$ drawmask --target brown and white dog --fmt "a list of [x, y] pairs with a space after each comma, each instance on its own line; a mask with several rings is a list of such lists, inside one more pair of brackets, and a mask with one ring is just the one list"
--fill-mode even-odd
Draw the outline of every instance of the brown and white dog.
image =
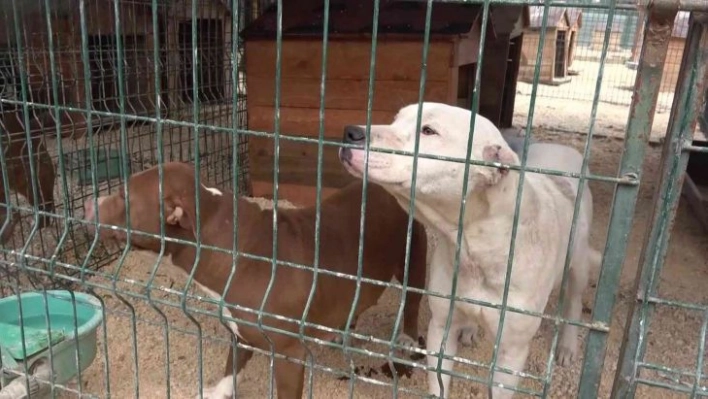
[[[387, 283], [393, 278], [403, 279], [408, 216], [392, 196], [379, 186], [369, 184], [366, 213], [362, 277]], [[349, 275], [357, 275], [362, 188], [356, 181], [321, 203], [320, 248], [320, 268]], [[194, 279], [210, 296], [250, 309], [259, 310], [272, 276], [271, 263], [240, 257], [230, 286], [225, 286], [232, 269], [232, 254], [202, 248]], [[375, 304], [385, 289], [382, 285], [362, 282], [358, 302], [354, 304], [356, 280], [319, 273], [311, 306], [305, 321], [339, 330], [345, 326], [352, 306], [356, 306], [355, 317]], [[163, 193], [166, 236], [195, 242], [195, 172], [192, 164], [172, 162], [163, 164]], [[312, 266], [315, 254], [315, 207], [278, 210], [277, 260]], [[264, 311], [301, 321], [313, 282], [313, 271], [278, 265]], [[200, 192], [201, 243], [231, 250], [233, 240], [233, 193], [201, 185]], [[244, 198], [238, 198], [238, 251], [271, 259], [273, 246], [273, 213]], [[129, 201], [131, 229], [156, 234], [160, 232], [158, 181], [158, 168], [154, 167], [129, 177]], [[242, 324], [230, 323], [234, 334], [251, 346], [270, 351], [269, 338], [276, 353], [304, 361], [306, 350], [299, 338]], [[279, 398], [301, 398], [303, 389], [303, 364], [276, 358], [274, 371]], [[422, 289], [425, 284], [427, 239], [423, 226], [415, 221], [412, 235], [408, 285]], [[126, 201], [122, 193], [97, 198], [99, 223], [126, 226]], [[411, 347], [418, 336], [417, 323], [421, 294], [408, 292], [406, 296], [403, 332], [398, 337], [398, 345]], [[190, 245], [167, 242], [165, 250], [176, 266], [189, 274], [194, 266], [196, 248]], [[227, 360], [224, 378], [214, 387], [204, 391], [204, 398], [230, 397], [234, 393], [232, 351]], [[160, 239], [132, 234], [129, 239], [135, 247], [159, 252]], [[267, 316], [262, 319], [265, 326], [298, 333], [300, 324]], [[306, 335], [324, 340], [336, 339], [339, 334], [308, 327], [305, 331]], [[255, 323], [258, 315], [254, 312], [229, 309], [233, 318]], [[124, 231], [100, 228], [101, 237], [125, 241], [127, 237]], [[237, 376], [251, 357], [251, 352], [239, 349], [236, 370]], [[91, 198], [85, 204], [86, 218], [92, 221], [96, 215]]]

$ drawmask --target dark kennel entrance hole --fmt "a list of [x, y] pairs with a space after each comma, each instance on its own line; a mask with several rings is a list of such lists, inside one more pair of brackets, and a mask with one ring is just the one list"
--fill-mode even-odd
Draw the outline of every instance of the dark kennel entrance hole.
[[106, 112], [112, 112], [119, 109], [118, 103], [117, 70], [117, 45], [114, 35], [92, 35], [88, 37], [88, 54], [91, 77], [91, 87], [92, 105], [94, 110]]
[[[193, 52], [195, 45], [198, 49], [197, 91], [199, 101], [205, 103], [217, 103], [224, 100], [224, 47], [223, 24], [220, 19], [198, 19], [179, 23], [179, 39], [180, 57], [182, 61], [182, 66], [180, 76], [182, 91], [182, 99], [189, 102], [194, 102], [194, 75]], [[197, 44], [192, 44], [192, 23], [197, 24]]]
[[472, 104], [472, 97], [474, 92], [474, 88], [477, 63], [471, 63], [469, 64], [461, 65], [458, 69], [457, 105], [457, 106], [470, 109]]
[[566, 54], [566, 31], [557, 31], [556, 42], [555, 62], [554, 77], [557, 78], [566, 78], [566, 69], [565, 67], [567, 59]]
[[569, 48], [567, 56], [567, 63], [568, 67], [570, 67], [573, 59], [575, 47], [576, 36], [576, 32], [571, 32], [570, 34], [570, 38], [568, 48]]

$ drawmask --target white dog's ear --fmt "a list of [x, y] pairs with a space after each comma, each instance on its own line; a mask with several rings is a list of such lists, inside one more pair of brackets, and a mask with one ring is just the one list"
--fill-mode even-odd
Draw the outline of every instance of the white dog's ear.
[[[497, 163], [508, 165], [517, 163], [517, 158], [514, 152], [510, 148], [497, 145], [489, 145], [484, 147], [483, 152], [483, 161]], [[509, 168], [499, 166], [492, 175], [490, 183], [493, 185], [497, 183], [505, 176], [509, 173]]]

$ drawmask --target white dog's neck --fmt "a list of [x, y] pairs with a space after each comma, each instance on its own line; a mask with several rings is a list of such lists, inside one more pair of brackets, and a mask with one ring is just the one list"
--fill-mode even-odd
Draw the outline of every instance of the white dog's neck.
[[[470, 246], [469, 238], [474, 235], [475, 228], [478, 224], [487, 222], [492, 219], [501, 228], [509, 228], [513, 223], [515, 204], [515, 196], [509, 196], [508, 192], [516, 192], [519, 178], [518, 173], [511, 172], [496, 184], [482, 190], [476, 189], [466, 198], [465, 214], [462, 219], [463, 233], [461, 239], [463, 254], [470, 256], [473, 250]], [[436, 230], [439, 235], [455, 247], [457, 245], [460, 222], [459, 218], [460, 210], [460, 201], [453, 198], [445, 198], [429, 197], [424, 194], [418, 194], [416, 198], [414, 217], [428, 228]], [[402, 207], [408, 211], [410, 203], [410, 198], [406, 192], [391, 192]], [[529, 198], [529, 194], [522, 197], [522, 201]]]

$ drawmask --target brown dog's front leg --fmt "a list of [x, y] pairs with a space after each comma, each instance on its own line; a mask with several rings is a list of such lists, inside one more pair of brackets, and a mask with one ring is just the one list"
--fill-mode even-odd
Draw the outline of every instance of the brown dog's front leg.
[[[234, 349], [236, 341], [234, 340], [230, 346], [224, 374], [220, 381], [216, 385], [203, 389], [202, 396], [203, 399], [225, 399], [235, 397], [237, 387], [234, 382], [234, 369], [233, 365], [234, 359]], [[253, 352], [244, 348], [239, 348], [236, 354], [236, 384], [240, 383], [240, 373], [251, 358]], [[201, 398], [197, 394], [196, 399]]]
[[252, 351], [245, 348], [238, 348], [236, 354], [236, 366], [234, 371], [234, 349], [237, 341], [235, 339], [230, 347], [227, 360], [226, 365], [224, 372], [224, 376], [227, 377], [231, 376], [235, 373], [237, 377], [240, 375], [242, 370], [252, 357], [253, 353]]
[[303, 392], [304, 366], [305, 349], [300, 342], [295, 341], [284, 351], [278, 352], [290, 359], [275, 358], [275, 377], [278, 396], [278, 399], [301, 399]]

